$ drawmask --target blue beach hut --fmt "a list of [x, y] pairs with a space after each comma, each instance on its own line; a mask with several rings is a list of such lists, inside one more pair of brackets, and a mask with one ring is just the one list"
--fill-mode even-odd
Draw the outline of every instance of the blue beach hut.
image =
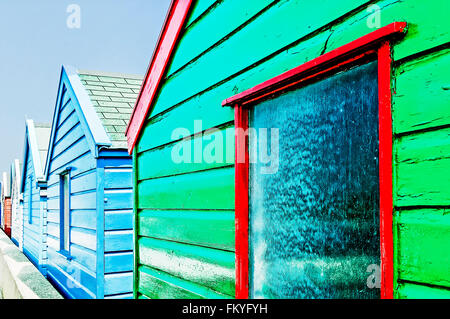
[[48, 256], [47, 270], [48, 278], [56, 284], [67, 298], [132, 298], [133, 278], [132, 159], [128, 154], [125, 134], [126, 124], [130, 116], [142, 82], [143, 77], [130, 75], [75, 70], [63, 65], [61, 73], [44, 176], [47, 183], [48, 207], [47, 232]]
[[46, 275], [46, 260], [47, 256], [46, 239], [46, 185], [43, 176], [43, 168], [45, 163], [48, 147], [50, 132], [50, 125], [36, 123], [32, 120], [27, 120], [26, 125], [22, 177], [20, 185], [20, 193], [22, 194], [23, 202], [21, 209], [22, 216], [21, 220], [21, 224], [23, 252], [35, 265], [40, 270], [42, 274]]

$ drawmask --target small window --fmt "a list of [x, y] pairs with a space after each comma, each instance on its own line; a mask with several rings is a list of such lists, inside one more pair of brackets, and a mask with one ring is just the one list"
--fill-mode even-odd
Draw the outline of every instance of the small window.
[[31, 224], [32, 224], [32, 203], [33, 199], [32, 192], [33, 194], [32, 189], [33, 181], [31, 176], [30, 175], [29, 182], [30, 180], [29, 193], [29, 197], [28, 214], [28, 223]]
[[60, 202], [60, 250], [62, 251], [69, 252], [70, 244], [70, 176], [68, 172], [60, 176], [60, 195], [61, 193]]

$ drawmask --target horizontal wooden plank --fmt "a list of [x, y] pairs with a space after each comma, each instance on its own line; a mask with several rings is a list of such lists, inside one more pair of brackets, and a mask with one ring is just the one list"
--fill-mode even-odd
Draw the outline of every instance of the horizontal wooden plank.
[[68, 93], [66, 89], [65, 88], [63, 93], [62, 91], [62, 101], [61, 105], [62, 109], [64, 109], [66, 105], [67, 106], [69, 101], [72, 101], [70, 94]]
[[89, 191], [96, 191], [97, 187], [97, 175], [95, 170], [91, 170], [93, 171], [90, 171], [86, 174], [79, 175], [75, 178], [71, 178], [70, 183], [70, 188], [71, 194]]
[[450, 124], [450, 109], [448, 106], [450, 99], [450, 85], [448, 79], [448, 74], [450, 74], [450, 49], [446, 49], [406, 63], [400, 66], [396, 71], [396, 91], [393, 95], [393, 121], [396, 134], [401, 133], [409, 132], [421, 129], [427, 129], [438, 126]]
[[87, 248], [93, 251], [96, 251], [97, 247], [97, 239], [96, 232], [92, 230], [80, 228], [77, 228], [71, 227], [70, 232], [70, 243], [76, 244], [83, 247]]
[[[230, 0], [217, 3], [213, 10], [209, 12], [193, 25], [188, 28], [184, 33], [178, 45], [177, 50], [169, 67], [166, 75], [169, 76], [201, 54], [209, 48], [221, 40], [240, 27], [249, 20], [253, 18], [257, 13], [268, 6], [274, 0], [246, 0], [245, 5], [242, 5], [242, 0]], [[194, 10], [198, 7], [195, 5]]]
[[444, 209], [421, 209], [423, 210], [399, 211], [395, 220], [395, 224], [397, 228], [397, 246], [398, 273], [399, 279], [404, 280], [446, 287], [450, 287], [450, 244], [450, 214]]
[[[97, 217], [97, 213], [96, 210], [90, 209], [88, 210], [71, 210], [71, 226], [75, 227], [84, 228], [95, 230], [96, 228]], [[58, 212], [54, 213], [53, 211], [51, 220], [59, 223], [59, 210]]]
[[[234, 130], [234, 126], [219, 130], [215, 130], [199, 136], [192, 137], [176, 142], [170, 144], [164, 147], [151, 150], [138, 155], [137, 166], [138, 180], [141, 180], [180, 174], [221, 167], [234, 164], [234, 141], [235, 137]], [[152, 162], [152, 166], [147, 164]]]
[[400, 283], [397, 290], [396, 294], [396, 298], [403, 299], [450, 299], [450, 290], [445, 289], [437, 287], [431, 287], [418, 284], [410, 283]]
[[169, 275], [163, 272], [152, 269], [145, 266], [139, 266], [138, 271], [139, 280], [138, 287], [138, 291], [152, 299], [203, 299], [207, 298], [216, 299], [231, 298], [231, 296], [221, 295], [207, 288], [201, 286]]
[[215, 248], [224, 249], [234, 252], [235, 246], [235, 228], [234, 211], [177, 211], [173, 210], [167, 211], [152, 211], [147, 210], [139, 213], [138, 222], [139, 235], [144, 236], [169, 240], [194, 244]]
[[77, 141], [84, 137], [84, 133], [80, 123], [78, 122], [75, 126], [71, 128], [69, 132], [66, 132], [66, 135], [60, 139], [57, 143], [55, 143], [53, 150], [53, 157], [57, 156], [72, 145]]
[[133, 272], [126, 272], [128, 273], [112, 274], [105, 274], [104, 285], [104, 291], [105, 295], [111, 295], [128, 293], [132, 292], [133, 288]]
[[88, 192], [79, 194], [72, 194], [70, 197], [70, 209], [78, 210], [83, 209], [93, 210], [96, 209], [97, 205], [96, 200], [97, 198], [97, 194], [96, 190]]
[[68, 117], [74, 110], [74, 103], [71, 99], [69, 95], [69, 94], [64, 93], [66, 94], [63, 94], [63, 101], [60, 105], [59, 116], [58, 120], [57, 127], [60, 127], [61, 125]]
[[70, 253], [74, 260], [88, 269], [93, 272], [96, 272], [96, 253], [93, 251], [77, 245], [71, 245], [70, 252]]
[[133, 230], [121, 230], [119, 231], [106, 231], [104, 241], [105, 248], [105, 252], [109, 252], [126, 251], [133, 250]]
[[54, 198], [49, 198], [47, 201], [47, 206], [48, 210], [58, 210], [59, 212], [59, 198], [57, 197], [52, 197]]
[[54, 250], [55, 251], [59, 251], [60, 245], [60, 243], [59, 238], [55, 238], [54, 236], [48, 234], [47, 237], [47, 251], [50, 248]]
[[223, 209], [234, 210], [234, 167], [223, 168], [164, 178], [143, 181], [138, 184], [139, 200], [138, 204], [140, 209], [152, 209], [156, 208], [163, 209]]
[[120, 272], [133, 271], [133, 254], [132, 250], [127, 252], [113, 253], [105, 253], [105, 273], [111, 273]]
[[[60, 234], [59, 229], [59, 224], [57, 224], [52, 222], [48, 222], [47, 229], [47, 235], [49, 235], [55, 238], [59, 238]], [[58, 247], [57, 249], [59, 249], [59, 244]], [[55, 248], [56, 250], [56, 247]]]
[[105, 190], [104, 199], [105, 201], [104, 206], [104, 210], [114, 210], [123, 209], [128, 210], [133, 208], [133, 195], [131, 187], [130, 189], [126, 189], [110, 191]]
[[188, 26], [192, 24], [200, 15], [204, 14], [206, 10], [216, 2], [217, 2], [221, 1], [213, 0], [197, 0], [199, 1], [194, 1], [192, 5], [191, 4], [191, 9], [190, 14], [187, 19], [186, 26]]
[[131, 188], [132, 186], [132, 168], [126, 169], [128, 168], [119, 168], [117, 169], [105, 169], [105, 189], [118, 189]]
[[88, 140], [84, 137], [79, 140], [74, 144], [56, 157], [52, 157], [51, 161], [51, 165], [50, 172], [53, 173], [58, 169], [62, 168], [66, 165], [71, 161], [80, 157], [90, 151], [87, 141]]
[[105, 230], [119, 230], [132, 229], [133, 227], [133, 211], [131, 210], [121, 210], [117, 211], [105, 211]]
[[234, 295], [235, 291], [235, 256], [233, 252], [228, 252], [220, 250], [184, 244], [149, 238], [140, 238], [138, 244], [139, 254], [139, 263], [154, 269], [160, 270], [171, 275], [212, 289], [215, 291], [230, 295]]
[[450, 205], [450, 174], [447, 173], [450, 171], [450, 128], [440, 130], [406, 136], [396, 140], [394, 144], [394, 149], [396, 169], [396, 188], [395, 204], [400, 207], [409, 206], [436, 205], [441, 206], [446, 205]]
[[54, 143], [56, 144], [62, 140], [66, 135], [69, 132], [76, 126], [80, 124], [76, 111], [72, 111], [68, 118], [57, 128], [55, 135]]

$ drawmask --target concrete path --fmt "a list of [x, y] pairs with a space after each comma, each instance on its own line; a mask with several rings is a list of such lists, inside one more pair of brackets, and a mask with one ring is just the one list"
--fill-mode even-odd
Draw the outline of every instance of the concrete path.
[[58, 292], [28, 259], [11, 241], [1, 229], [0, 232], [0, 298], [7, 299], [62, 299], [62, 297]]

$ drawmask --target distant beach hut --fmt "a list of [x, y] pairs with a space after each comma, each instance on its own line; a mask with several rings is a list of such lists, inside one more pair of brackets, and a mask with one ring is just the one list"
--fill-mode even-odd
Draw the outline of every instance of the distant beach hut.
[[46, 207], [46, 184], [43, 178], [43, 168], [45, 163], [49, 141], [50, 131], [50, 125], [36, 123], [32, 120], [26, 120], [26, 126], [22, 178], [20, 185], [20, 190], [22, 194], [23, 200], [22, 210], [23, 214], [23, 250], [25, 254], [38, 268], [46, 276], [47, 243], [46, 236], [46, 220], [47, 216]]
[[11, 172], [4, 172], [3, 175], [2, 190], [1, 194], [2, 208], [3, 213], [2, 216], [2, 227], [5, 232], [7, 236], [11, 237], [11, 215], [12, 211], [11, 200]]
[[20, 159], [15, 159], [11, 165], [11, 204], [12, 208], [11, 217], [12, 221], [11, 230], [11, 239], [22, 251], [23, 245], [23, 216], [22, 209], [23, 201], [22, 194], [20, 189], [22, 169], [22, 165], [19, 160]]

